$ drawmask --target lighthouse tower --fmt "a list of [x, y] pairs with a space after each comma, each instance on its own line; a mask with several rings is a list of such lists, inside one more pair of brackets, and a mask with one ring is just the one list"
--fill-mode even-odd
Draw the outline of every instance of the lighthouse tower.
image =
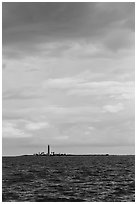
[[50, 145], [48, 145], [48, 155], [50, 155]]

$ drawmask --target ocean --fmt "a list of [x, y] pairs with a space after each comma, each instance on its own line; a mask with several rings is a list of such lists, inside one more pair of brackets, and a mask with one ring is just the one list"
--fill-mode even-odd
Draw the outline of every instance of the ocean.
[[101, 155], [91, 156], [86, 156], [30, 156], [8, 157], [2, 157], [2, 202], [21, 202], [25, 201], [32, 202], [98, 202], [135, 202], [135, 156], [129, 155], [114, 156], [114, 155], [105, 156]]

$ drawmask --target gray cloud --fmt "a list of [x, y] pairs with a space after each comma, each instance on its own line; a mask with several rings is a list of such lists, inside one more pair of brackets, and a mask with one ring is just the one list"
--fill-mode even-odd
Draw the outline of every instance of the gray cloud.
[[2, 69], [5, 69], [6, 67], [6, 63], [2, 63]]
[[[134, 42], [133, 32], [134, 34], [134, 3], [95, 3], [91, 2], [81, 3], [72, 2], [66, 3], [23, 3], [16, 3], [5, 2], [3, 5], [3, 46], [8, 48], [5, 52], [5, 56], [8, 55], [8, 57], [15, 58], [19, 56], [25, 56], [29, 54], [29, 53], [34, 54], [40, 52], [38, 45], [41, 43], [54, 42], [67, 39], [75, 40], [82, 39], [93, 43], [98, 43], [102, 45], [107, 48], [115, 51], [133, 44], [132, 38]], [[12, 52], [9, 52], [9, 47], [11, 48]], [[118, 43], [110, 43], [115, 41]]]

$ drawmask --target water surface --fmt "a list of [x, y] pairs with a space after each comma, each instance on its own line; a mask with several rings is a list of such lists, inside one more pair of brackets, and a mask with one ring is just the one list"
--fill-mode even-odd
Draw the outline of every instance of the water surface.
[[126, 201], [131, 202], [135, 201], [135, 156], [55, 156], [51, 157], [45, 156], [23, 156], [21, 157], [3, 157], [2, 163], [3, 167], [2, 178], [2, 198], [4, 202], [28, 201], [33, 202], [75, 202], [88, 202], [86, 201], [95, 202], [113, 202]]

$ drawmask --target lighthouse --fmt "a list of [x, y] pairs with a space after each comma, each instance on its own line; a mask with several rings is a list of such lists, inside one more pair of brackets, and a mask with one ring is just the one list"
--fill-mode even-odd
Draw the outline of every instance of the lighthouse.
[[50, 145], [48, 145], [48, 155], [50, 155]]

